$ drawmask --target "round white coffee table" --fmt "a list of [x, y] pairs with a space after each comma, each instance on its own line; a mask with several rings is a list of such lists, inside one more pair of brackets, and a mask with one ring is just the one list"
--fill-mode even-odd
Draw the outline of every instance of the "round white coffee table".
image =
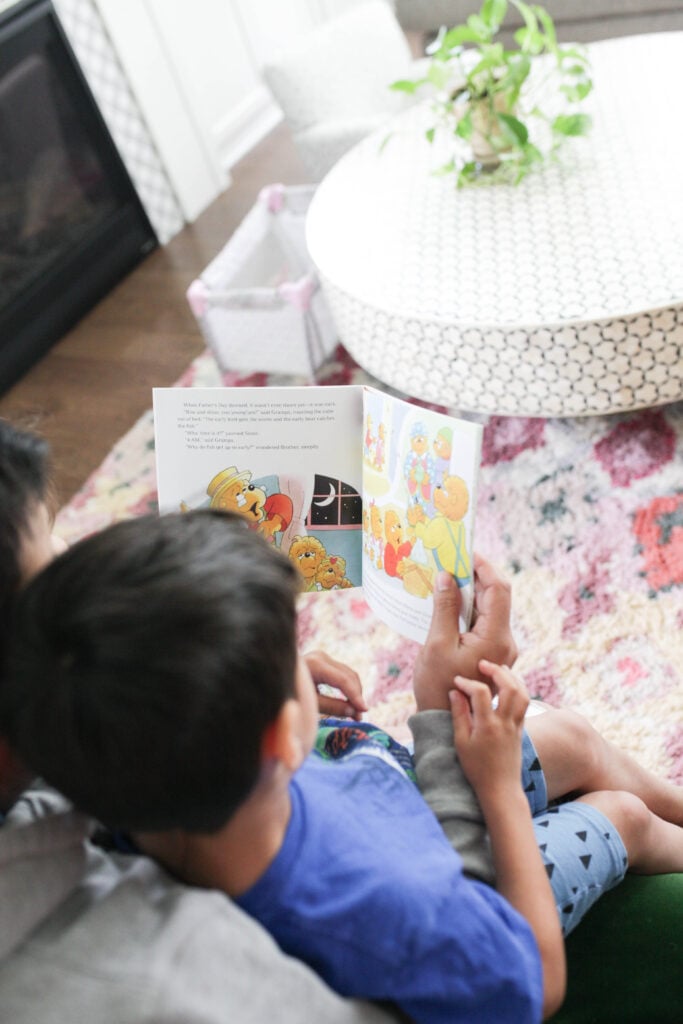
[[431, 173], [444, 159], [423, 138], [429, 120], [427, 104], [418, 105], [391, 122], [392, 135], [382, 148], [389, 128], [370, 136], [345, 155], [320, 184], [307, 216], [307, 240], [342, 341], [359, 364], [381, 381], [415, 397], [465, 411], [528, 416], [581, 415], [624, 411], [666, 403], [683, 397], [683, 132], [679, 129], [683, 88], [683, 33], [672, 32], [608, 40], [589, 45], [595, 86], [588, 107], [595, 121], [590, 136], [570, 142], [557, 164], [547, 166], [515, 187], [501, 184], [457, 190], [452, 176], [438, 177]]

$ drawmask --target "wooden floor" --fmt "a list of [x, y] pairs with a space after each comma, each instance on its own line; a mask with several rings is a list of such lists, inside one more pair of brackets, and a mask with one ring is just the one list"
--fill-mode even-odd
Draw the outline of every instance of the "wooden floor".
[[279, 127], [232, 170], [232, 185], [192, 225], [188, 225], [166, 245], [151, 254], [65, 336], [14, 387], [0, 398], [0, 415], [37, 430], [49, 440], [53, 453], [56, 485], [60, 503], [66, 503], [113, 446], [151, 404], [151, 387], [171, 385], [205, 345], [184, 296], [188, 286], [223, 246], [253, 204], [261, 187], [271, 182], [304, 183], [307, 179], [285, 128]]

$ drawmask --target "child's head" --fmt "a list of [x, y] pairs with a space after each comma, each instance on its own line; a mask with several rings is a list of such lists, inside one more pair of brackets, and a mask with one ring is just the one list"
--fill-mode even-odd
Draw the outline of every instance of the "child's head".
[[77, 544], [48, 567], [23, 592], [18, 600], [8, 659], [7, 685], [0, 701], [0, 726], [28, 764], [89, 814], [111, 825], [139, 831], [179, 829], [210, 833], [225, 823], [258, 781], [269, 727], [294, 691], [297, 667], [295, 606], [299, 577], [293, 565], [235, 516], [208, 510], [160, 517], [150, 516], [122, 522]]
[[36, 434], [16, 428], [6, 420], [0, 418], [0, 623], [5, 623], [10, 604], [20, 586], [52, 558], [51, 536], [49, 452], [47, 443]]

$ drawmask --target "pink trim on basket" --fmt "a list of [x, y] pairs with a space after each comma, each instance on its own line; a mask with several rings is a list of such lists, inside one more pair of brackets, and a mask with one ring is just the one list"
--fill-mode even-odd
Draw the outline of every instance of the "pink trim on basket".
[[191, 309], [195, 317], [199, 319], [204, 316], [207, 307], [208, 291], [204, 283], [199, 279], [195, 279], [191, 284], [186, 292], [186, 296]]
[[312, 275], [308, 274], [293, 282], [285, 282], [279, 286], [278, 292], [283, 299], [302, 312], [306, 312], [310, 309], [311, 299], [316, 289], [316, 278]]
[[270, 213], [280, 213], [284, 206], [285, 194], [285, 186], [280, 183], [276, 183], [263, 187], [259, 194], [259, 201], [265, 204]]

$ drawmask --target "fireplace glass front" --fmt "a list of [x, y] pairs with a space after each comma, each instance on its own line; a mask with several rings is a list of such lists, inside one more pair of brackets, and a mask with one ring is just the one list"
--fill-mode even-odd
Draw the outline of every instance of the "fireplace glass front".
[[158, 242], [63, 32], [51, 2], [30, 0], [14, 5], [0, 17], [0, 391], [7, 388]]

